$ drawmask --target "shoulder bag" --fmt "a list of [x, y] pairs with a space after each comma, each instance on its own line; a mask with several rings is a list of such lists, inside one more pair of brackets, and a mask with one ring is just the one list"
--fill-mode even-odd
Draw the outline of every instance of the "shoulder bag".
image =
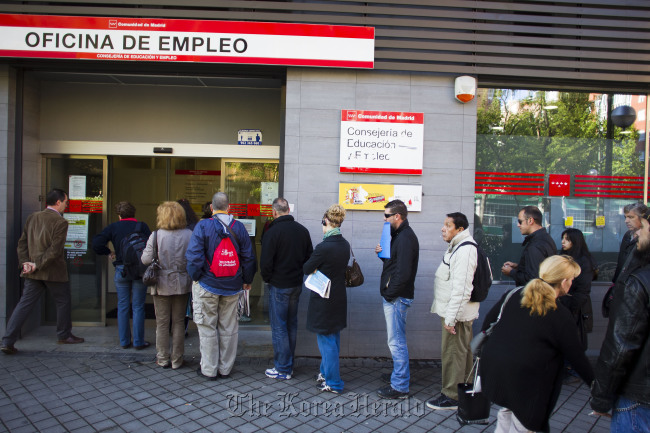
[[144, 286], [154, 286], [158, 283], [159, 271], [162, 269], [159, 263], [158, 249], [157, 240], [157, 231], [153, 231], [153, 258], [151, 264], [149, 264], [144, 273], [142, 279]]
[[356, 287], [362, 285], [364, 282], [364, 277], [361, 270], [359, 265], [354, 256], [352, 249], [350, 249], [351, 254], [352, 258], [352, 264], [347, 266], [345, 274], [345, 283], [346, 287]]
[[501, 306], [499, 314], [495, 322], [491, 323], [489, 327], [484, 331], [482, 331], [475, 336], [473, 338], [470, 343], [470, 348], [472, 352], [475, 356], [479, 356], [482, 348], [485, 343], [493, 331], [496, 325], [499, 321], [502, 315], [505, 306], [513, 294], [520, 291], [521, 286], [510, 291], [507, 295]]

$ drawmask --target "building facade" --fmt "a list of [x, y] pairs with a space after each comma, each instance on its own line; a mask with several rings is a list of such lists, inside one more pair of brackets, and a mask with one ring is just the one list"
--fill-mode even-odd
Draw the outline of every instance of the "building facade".
[[[556, 240], [564, 226], [582, 228], [602, 265], [612, 261], [623, 231], [620, 205], [647, 197], [647, 123], [644, 108], [650, 86], [649, 5], [644, 1], [482, 1], [251, 1], [207, 2], [191, 0], [178, 4], [157, 0], [136, 5], [131, 2], [0, 2], [0, 30], [10, 31], [16, 15], [56, 17], [75, 52], [74, 56], [35, 54], [4, 47], [0, 59], [0, 191], [7, 206], [0, 210], [0, 287], [0, 332], [20, 295], [15, 248], [27, 215], [43, 207], [42, 195], [53, 186], [69, 190], [78, 243], [72, 239], [67, 251], [73, 291], [73, 320], [79, 325], [110, 326], [115, 303], [111, 265], [87, 246], [92, 236], [116, 218], [111, 207], [124, 199], [135, 204], [138, 217], [155, 227], [155, 209], [161, 201], [188, 198], [197, 212], [215, 190], [225, 190], [231, 196], [231, 212], [246, 222], [259, 250], [262, 232], [269, 217], [269, 199], [282, 194], [293, 206], [293, 215], [310, 230], [314, 244], [320, 242], [320, 220], [328, 205], [341, 201], [341, 184], [421, 186], [421, 207], [408, 215], [422, 249], [414, 301], [408, 320], [409, 347], [413, 358], [440, 357], [439, 320], [430, 314], [434, 274], [446, 247], [439, 234], [446, 213], [460, 211], [474, 218], [473, 229], [484, 235], [497, 283], [492, 291], [492, 300], [510, 283], [497, 274], [502, 258], [517, 259], [519, 238], [511, 233], [518, 208], [532, 202], [544, 209], [546, 223]], [[249, 24], [263, 34], [269, 23], [302, 25], [303, 36], [310, 25], [373, 30], [372, 61], [310, 65], [307, 61], [261, 59], [208, 61], [204, 58], [87, 57], [76, 19], [91, 22], [93, 17], [154, 24], [219, 22]], [[340, 170], [342, 110], [423, 114], [422, 174]], [[348, 328], [342, 333], [341, 356], [389, 356], [379, 290], [381, 263], [374, 252], [383, 224], [382, 212], [350, 209], [342, 230], [365, 274], [364, 286], [348, 289]], [[250, 329], [268, 330], [264, 285], [257, 276], [253, 287]], [[626, 96], [639, 113], [632, 129], [612, 127], [609, 114]], [[463, 74], [477, 78], [479, 96], [466, 104], [455, 99], [455, 79]], [[299, 355], [318, 355], [315, 339], [300, 324]], [[31, 328], [53, 320], [52, 303], [48, 299], [30, 321]], [[24, 41], [45, 51], [45, 39], [57, 32], [42, 26]], [[555, 194], [552, 175], [569, 176], [570, 190]], [[607, 275], [605, 265], [594, 290], [594, 306], [598, 306]], [[300, 323], [304, 324], [307, 301], [302, 297]], [[589, 348], [598, 349], [600, 340], [592, 337]], [[572, 118], [578, 123], [574, 130], [564, 127]], [[232, 51], [244, 50], [232, 40]], [[289, 53], [302, 47], [288, 45]]]

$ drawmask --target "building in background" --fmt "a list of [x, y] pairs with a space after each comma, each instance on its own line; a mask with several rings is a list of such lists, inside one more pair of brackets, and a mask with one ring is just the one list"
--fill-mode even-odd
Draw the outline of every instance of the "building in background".
[[[263, 1], [202, 2], [189, 0], [175, 5], [154, 1], [138, 6], [119, 0], [107, 5], [101, 2], [0, 2], [0, 193], [6, 205], [0, 217], [0, 332], [21, 291], [15, 248], [25, 217], [44, 205], [38, 200], [51, 186], [69, 189], [72, 234], [67, 248], [76, 325], [112, 325], [115, 298], [109, 264], [86, 247], [88, 238], [115, 218], [111, 206], [122, 199], [134, 203], [142, 220], [155, 227], [155, 209], [160, 201], [187, 198], [198, 212], [216, 189], [230, 193], [233, 213], [246, 224], [258, 250], [273, 198], [281, 194], [293, 205], [293, 215], [319, 240], [321, 215], [330, 204], [345, 200], [339, 191], [362, 191], [378, 205], [391, 194], [416, 191], [409, 219], [421, 242], [420, 269], [408, 327], [412, 358], [439, 357], [439, 323], [429, 314], [435, 265], [446, 246], [437, 229], [452, 210], [474, 216], [475, 238], [483, 243], [496, 270], [502, 255], [512, 258], [522, 240], [512, 221], [525, 204], [539, 205], [554, 238], [569, 224], [584, 231], [601, 267], [600, 279], [604, 280], [623, 231], [621, 205], [644, 198], [647, 101], [650, 7], [643, 2], [551, 2], [450, 0], [442, 2]], [[366, 277], [365, 285], [349, 290], [348, 327], [341, 335], [341, 356], [388, 356], [378, 287], [381, 263], [374, 253], [383, 225], [382, 211], [350, 210], [342, 228]], [[423, 119], [420, 126], [373, 119], [364, 145], [342, 140], [343, 113], [359, 112], [404, 113]], [[268, 329], [264, 286], [258, 276], [253, 287], [250, 329]], [[636, 108], [637, 121], [628, 129], [607, 126], [608, 113], [623, 102]], [[455, 99], [454, 80], [463, 74], [477, 78], [478, 97], [464, 104]], [[31, 328], [53, 320], [51, 299], [30, 320]], [[420, 146], [421, 156], [394, 168], [400, 150]], [[318, 355], [315, 342], [300, 334], [297, 355]], [[341, 153], [356, 154], [353, 170], [342, 169]], [[20, 15], [34, 28], [16, 37]], [[505, 280], [491, 291], [494, 297], [510, 283]], [[408, 135], [422, 128], [421, 140]], [[599, 338], [590, 338], [592, 347], [600, 347]], [[305, 301], [298, 320], [304, 324]], [[367, 168], [377, 160], [377, 170]]]

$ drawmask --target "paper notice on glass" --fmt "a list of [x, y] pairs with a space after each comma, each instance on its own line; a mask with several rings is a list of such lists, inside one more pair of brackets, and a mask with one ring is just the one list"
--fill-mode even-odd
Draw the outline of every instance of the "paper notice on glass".
[[64, 245], [64, 249], [69, 250], [87, 250], [88, 246], [88, 230], [89, 214], [83, 214], [65, 213], [64, 217], [69, 223], [66, 240]]
[[78, 175], [69, 175], [69, 182], [68, 191], [69, 199], [86, 199], [86, 176]]
[[305, 286], [309, 289], [317, 293], [323, 298], [329, 298], [330, 291], [331, 285], [331, 280], [327, 277], [321, 272], [317, 270], [313, 273], [309, 275], [305, 282]]

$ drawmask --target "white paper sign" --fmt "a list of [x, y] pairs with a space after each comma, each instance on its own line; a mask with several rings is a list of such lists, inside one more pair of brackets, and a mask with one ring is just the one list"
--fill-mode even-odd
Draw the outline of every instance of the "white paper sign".
[[253, 237], [255, 236], [256, 228], [256, 220], [254, 219], [248, 219], [238, 218], [237, 221], [241, 222], [244, 226], [248, 232], [249, 236]]
[[64, 217], [69, 223], [66, 240], [64, 246], [65, 249], [70, 250], [87, 250], [88, 246], [88, 228], [89, 214], [65, 213]]
[[69, 186], [68, 191], [69, 199], [86, 199], [86, 176], [78, 175], [69, 175]]
[[423, 113], [392, 112], [351, 110], [342, 110], [340, 138], [340, 172], [422, 175], [423, 163]]
[[278, 197], [279, 186], [279, 182], [261, 182], [261, 199], [260, 204], [272, 204], [274, 199]]

